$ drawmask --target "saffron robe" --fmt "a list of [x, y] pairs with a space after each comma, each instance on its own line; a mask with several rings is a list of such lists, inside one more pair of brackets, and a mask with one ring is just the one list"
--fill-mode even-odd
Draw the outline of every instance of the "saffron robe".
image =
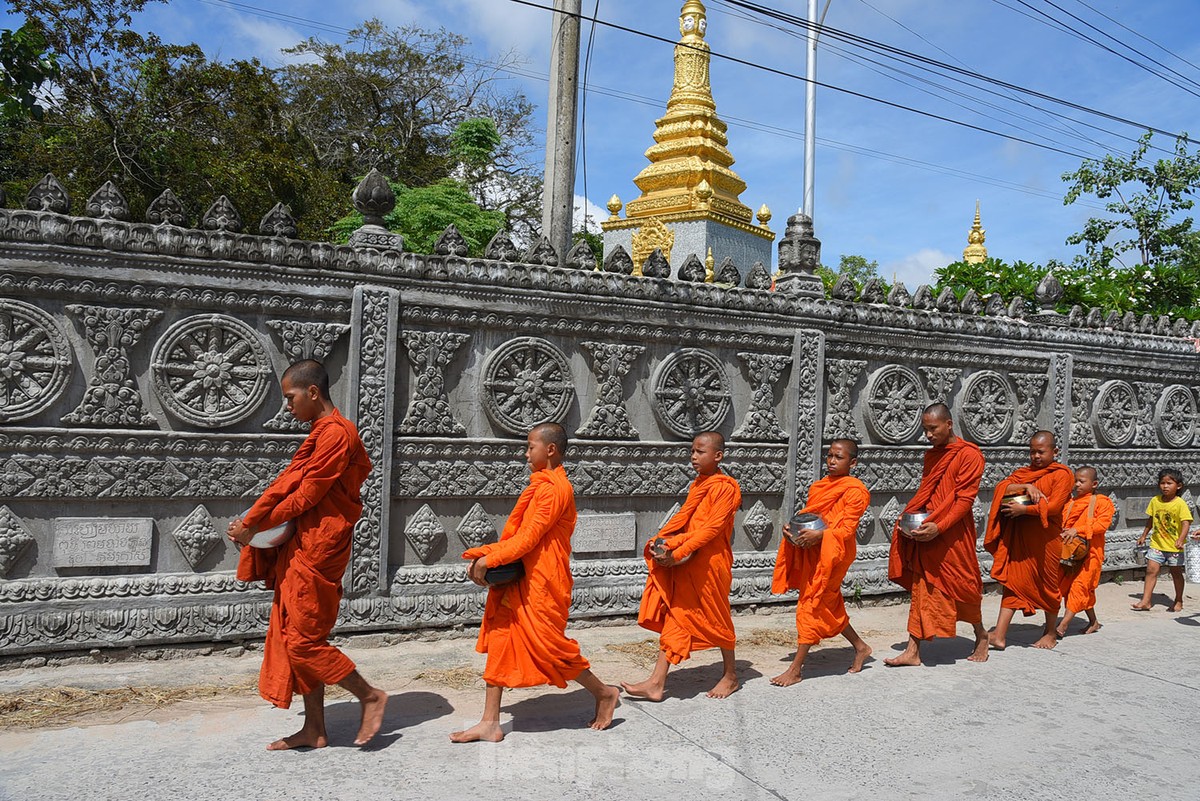
[[489, 589], [475, 650], [487, 655], [483, 678], [489, 685], [512, 688], [550, 684], [561, 688], [589, 667], [576, 641], [565, 636], [573, 584], [570, 566], [570, 540], [577, 520], [573, 488], [562, 465], [533, 472], [506, 523], [499, 541], [464, 551], [465, 559], [483, 558], [489, 568], [521, 561], [526, 571], [521, 579]]
[[[735, 514], [741, 503], [740, 487], [735, 479], [721, 472], [706, 476], [697, 476], [682, 507], [645, 546], [644, 554], [650, 571], [640, 605], [638, 622], [642, 627], [660, 633], [660, 648], [670, 663], [677, 664], [690, 656], [692, 651], [713, 648], [733, 649], [736, 640], [729, 601], [732, 578], [732, 537]], [[678, 561], [690, 556], [689, 561], [669, 567], [660, 565], [652, 559], [651, 545], [660, 536]]]
[[796, 612], [797, 640], [799, 644], [814, 644], [841, 633], [849, 623], [841, 587], [843, 579], [857, 554], [856, 535], [858, 524], [870, 501], [869, 491], [860, 480], [851, 476], [826, 477], [810, 485], [807, 503], [800, 512], [820, 514], [826, 525], [819, 547], [797, 548], [784, 536], [778, 549], [771, 588], [773, 593], [781, 594], [792, 588], [800, 591]]
[[944, 446], [929, 448], [924, 455], [922, 477], [917, 491], [902, 512], [926, 511], [940, 533], [932, 540], [920, 542], [900, 533], [898, 523], [893, 531], [889, 559], [888, 578], [911, 592], [908, 632], [919, 640], [955, 636], [957, 621], [981, 625], [982, 578], [976, 550], [977, 536], [972, 509], [986, 462], [978, 445], [957, 437]]
[[[1040, 609], [1057, 615], [1061, 602], [1060, 571], [1062, 518], [1063, 509], [1070, 497], [1074, 481], [1073, 472], [1064, 465], [1054, 462], [1045, 468], [1021, 467], [997, 485], [989, 514], [984, 546], [995, 557], [990, 575], [1003, 585], [1001, 608], [1020, 610], [1028, 617]], [[1033, 484], [1046, 496], [1034, 506], [1036, 513], [1009, 518], [999, 514], [1004, 493], [1010, 484]]]
[[[1094, 607], [1096, 602], [1095, 592], [1100, 580], [1104, 557], [1105, 535], [1113, 520], [1115, 509], [1113, 502], [1108, 496], [1089, 493], [1068, 502], [1063, 514], [1063, 530], [1074, 528], [1080, 537], [1088, 541], [1088, 550], [1081, 564], [1072, 570], [1063, 569], [1060, 589], [1068, 610], [1074, 612], [1085, 611]], [[1096, 507], [1091, 511], [1093, 497]]]
[[361, 486], [372, 466], [354, 425], [337, 411], [313, 422], [310, 432], [283, 473], [273, 481], [242, 519], [244, 526], [257, 531], [294, 521], [296, 533], [278, 548], [262, 549], [243, 546], [236, 576], [241, 581], [262, 581], [274, 591], [259, 683], [260, 696], [278, 707], [289, 708], [293, 694], [307, 695], [324, 685], [339, 683], [355, 670], [354, 662], [327, 641], [336, 620], [342, 595], [342, 578], [351, 554], [352, 529], [362, 513]]

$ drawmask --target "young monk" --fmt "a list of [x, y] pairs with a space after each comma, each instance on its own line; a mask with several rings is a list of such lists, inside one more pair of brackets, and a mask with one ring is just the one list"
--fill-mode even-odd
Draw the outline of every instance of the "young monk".
[[1057, 637], [1065, 637], [1070, 620], [1080, 611], [1086, 612], [1088, 625], [1082, 633], [1093, 634], [1101, 628], [1094, 609], [1096, 598], [1095, 592], [1099, 582], [1104, 558], [1105, 534], [1111, 524], [1115, 511], [1114, 503], [1108, 496], [1097, 494], [1098, 475], [1095, 467], [1085, 466], [1076, 470], [1073, 496], [1064, 509], [1061, 539], [1065, 542], [1078, 537], [1088, 542], [1087, 552], [1081, 564], [1070, 570], [1063, 569], [1061, 593], [1065, 602], [1066, 612], [1057, 628]]
[[[1021, 610], [1026, 617], [1041, 609], [1046, 618], [1043, 634], [1034, 644], [1036, 648], [1051, 649], [1057, 644], [1056, 621], [1061, 601], [1060, 572], [1062, 514], [1073, 487], [1074, 478], [1070, 469], [1056, 461], [1058, 449], [1053, 433], [1043, 430], [1035, 433], [1030, 441], [1030, 466], [1020, 468], [997, 485], [990, 511], [984, 545], [994, 558], [991, 574], [1003, 587], [1001, 606], [996, 626], [989, 634], [989, 646], [1000, 651], [1006, 647], [1007, 630], [1016, 611]], [[1030, 497], [1030, 504], [1021, 504], [1003, 497], [1012, 493], [1024, 493]]]
[[[302, 694], [306, 718], [299, 732], [270, 743], [267, 750], [285, 750], [298, 747], [319, 748], [328, 745], [324, 713], [324, 686], [335, 683], [353, 693], [362, 705], [360, 725], [354, 743], [362, 747], [380, 730], [388, 697], [384, 691], [367, 684], [348, 657], [327, 641], [336, 620], [342, 593], [342, 577], [351, 555], [351, 532], [362, 511], [360, 487], [372, 467], [353, 423], [342, 416], [330, 400], [328, 374], [321, 363], [306, 359], [288, 367], [280, 385], [289, 411], [298, 421], [311, 423], [311, 430], [284, 472], [272, 483], [242, 519], [232, 521], [227, 529], [230, 540], [242, 546], [237, 573], [239, 581], [264, 581], [274, 591], [259, 683], [260, 695], [279, 708], [289, 708], [294, 693]], [[296, 532], [285, 544], [263, 550], [247, 546], [256, 531], [275, 527], [293, 520]]]
[[[637, 622], [643, 627], [661, 634], [658, 660], [650, 676], [639, 684], [621, 683], [628, 695], [653, 701], [662, 701], [669, 667], [687, 659], [696, 650], [720, 648], [723, 664], [723, 675], [707, 694], [711, 698], [726, 698], [739, 688], [735, 665], [735, 636], [729, 599], [732, 582], [732, 537], [735, 514], [741, 503], [739, 482], [720, 470], [725, 444], [720, 432], [710, 431], [697, 434], [692, 443], [691, 463], [697, 474], [683, 506], [643, 548], [649, 571]], [[665, 551], [654, 548], [656, 539], [664, 538]]]
[[[824, 639], [842, 634], [854, 648], [854, 656], [848, 673], [859, 673], [872, 651], [852, 627], [845, 606], [841, 584], [857, 553], [856, 533], [859, 521], [871, 501], [869, 491], [859, 479], [849, 475], [857, 460], [857, 444], [848, 438], [831, 441], [826, 457], [827, 475], [810, 486], [806, 505], [796, 513], [817, 513], [825, 523], [825, 530], [793, 532], [787, 523], [777, 555], [771, 591], [779, 595], [792, 588], [801, 591], [796, 610], [797, 651], [789, 668], [770, 682], [777, 686], [789, 686], [801, 682], [803, 665], [810, 648]], [[788, 538], [795, 535], [795, 544]]]
[[906, 506], [903, 513], [926, 511], [930, 516], [909, 535], [900, 530], [898, 523], [893, 532], [889, 562], [889, 579], [911, 592], [907, 647], [901, 654], [883, 661], [888, 666], [921, 666], [920, 642], [938, 637], [954, 638], [959, 620], [972, 626], [975, 637], [974, 649], [967, 659], [973, 662], [988, 661], [988, 639], [981, 620], [982, 583], [976, 548], [976, 529], [972, 509], [986, 462], [978, 446], [955, 435], [950, 409], [943, 402], [927, 406], [922, 416], [922, 429], [931, 446], [925, 454], [921, 481], [916, 493]]
[[466, 550], [463, 557], [472, 561], [467, 574], [479, 586], [487, 586], [486, 570], [520, 561], [524, 566], [524, 576], [507, 584], [490, 587], [475, 650], [488, 655], [483, 676], [486, 683], [484, 713], [479, 723], [468, 729], [451, 733], [450, 740], [457, 743], [480, 741], [499, 742], [504, 736], [499, 720], [504, 687], [527, 687], [550, 684], [563, 689], [573, 679], [595, 696], [595, 714], [588, 726], [599, 731], [610, 727], [619, 699], [619, 690], [598, 680], [581, 654], [577, 641], [565, 637], [573, 582], [570, 566], [570, 539], [577, 522], [573, 488], [562, 465], [568, 442], [563, 426], [550, 422], [537, 425], [527, 436], [526, 458], [531, 472], [530, 481], [516, 503], [498, 542]]

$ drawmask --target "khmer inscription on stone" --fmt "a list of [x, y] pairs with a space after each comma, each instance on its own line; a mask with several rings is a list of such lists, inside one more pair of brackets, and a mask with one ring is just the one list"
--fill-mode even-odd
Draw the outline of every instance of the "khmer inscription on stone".
[[154, 522], [153, 518], [55, 518], [54, 526], [53, 567], [74, 567], [146, 566], [150, 564], [152, 536]]
[[572, 550], [578, 554], [613, 552], [628, 552], [636, 549], [637, 542], [636, 525], [636, 514], [630, 513], [592, 514], [580, 514], [577, 519], [576, 527], [572, 539]]

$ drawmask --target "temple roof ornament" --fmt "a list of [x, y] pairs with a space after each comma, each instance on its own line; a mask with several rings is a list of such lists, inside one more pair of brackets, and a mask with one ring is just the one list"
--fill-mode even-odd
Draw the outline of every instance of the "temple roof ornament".
[[988, 257], [987, 250], [984, 245], [985, 237], [985, 230], [981, 227], [980, 206], [978, 199], [973, 225], [968, 234], [968, 245], [963, 252], [963, 261], [973, 264], [983, 263]]
[[665, 115], [656, 121], [655, 142], [645, 153], [650, 162], [634, 180], [642, 195], [626, 204], [624, 220], [610, 218], [602, 227], [606, 230], [621, 228], [640, 228], [648, 217], [670, 222], [714, 220], [769, 240], [775, 239], [762, 218], [756, 226], [752, 210], [738, 199], [747, 184], [731, 169], [734, 159], [728, 148], [727, 126], [717, 115], [710, 82], [710, 48], [706, 41], [707, 19], [704, 4], [698, 0], [685, 0], [680, 11], [680, 38], [674, 50], [674, 82]]

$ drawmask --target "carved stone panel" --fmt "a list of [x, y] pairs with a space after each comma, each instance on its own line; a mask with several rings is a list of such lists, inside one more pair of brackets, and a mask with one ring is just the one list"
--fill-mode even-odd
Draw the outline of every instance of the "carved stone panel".
[[907, 367], [893, 364], [880, 368], [868, 380], [865, 391], [865, 418], [869, 429], [877, 440], [889, 444], [900, 444], [911, 440], [919, 430], [921, 412], [927, 404], [919, 379], [915, 372]]
[[77, 568], [81, 567], [148, 566], [150, 561], [154, 520], [149, 518], [71, 518], [54, 519], [54, 543], [51, 563], [55, 567]]
[[561, 423], [565, 418], [575, 395], [568, 362], [564, 354], [548, 341], [534, 337], [519, 337], [503, 343], [491, 353], [484, 362], [482, 388], [484, 408], [494, 423], [509, 434], [525, 435], [534, 425], [549, 421]]
[[1155, 408], [1155, 415], [1158, 435], [1164, 445], [1173, 448], [1182, 448], [1191, 444], [1196, 429], [1197, 415], [1197, 404], [1192, 392], [1188, 387], [1176, 384], [1167, 387], [1160, 396]]
[[211, 516], [205, 506], [199, 505], [172, 531], [172, 537], [194, 570], [198, 569], [206, 557], [221, 543], [223, 536], [218, 532]]
[[859, 441], [861, 437], [852, 410], [852, 392], [868, 363], [864, 360], [826, 358], [825, 362], [827, 391], [824, 431], [824, 439], [846, 438]]
[[879, 509], [876, 516], [879, 524], [885, 534], [886, 538], [890, 541], [894, 534], [896, 525], [905, 505], [900, 503], [896, 497], [890, 497], [886, 503]]
[[95, 355], [95, 366], [82, 400], [74, 410], [63, 417], [63, 423], [112, 427], [143, 427], [155, 425], [153, 417], [144, 411], [142, 399], [134, 380], [128, 351], [139, 341], [147, 328], [162, 315], [160, 311], [149, 309], [123, 309], [71, 304], [67, 309], [80, 318], [84, 326], [87, 340]]
[[1132, 386], [1125, 381], [1111, 380], [1100, 386], [1091, 415], [1091, 421], [1097, 438], [1102, 445], [1109, 447], [1122, 447], [1131, 443], [1135, 437], [1139, 415], [1137, 397]]
[[768, 546], [775, 528], [775, 522], [766, 506], [759, 499], [746, 514], [742, 523], [743, 530], [756, 549], [761, 551]]
[[494, 523], [481, 504], [475, 503], [461, 520], [456, 529], [458, 535], [464, 546], [468, 549], [477, 547], [496, 540], [497, 531]]
[[172, 325], [155, 346], [152, 356], [151, 372], [156, 391], [166, 410], [183, 421], [206, 428], [217, 428], [232, 425], [252, 415], [263, 402], [274, 375], [269, 359], [254, 330], [238, 319], [218, 314], [190, 316]]
[[629, 552], [635, 549], [637, 544], [636, 515], [632, 512], [578, 515], [576, 527], [571, 539], [572, 552], [583, 554], [613, 552]]
[[787, 436], [781, 428], [775, 408], [775, 386], [784, 370], [791, 362], [791, 356], [739, 352], [738, 356], [744, 363], [753, 388], [750, 407], [746, 412], [741, 424], [733, 433], [734, 439], [760, 441], [787, 441]]
[[[350, 329], [347, 324], [312, 321], [278, 320], [267, 320], [267, 325], [277, 332], [290, 365], [305, 358], [325, 362], [336, 343]], [[282, 400], [279, 411], [263, 425], [266, 429], [278, 431], [305, 431], [307, 427], [293, 417], [286, 407], [286, 400]]]
[[1038, 412], [1044, 391], [1048, 381], [1048, 375], [1040, 373], [1014, 373], [1012, 377], [1016, 384], [1018, 406], [1016, 411], [1011, 440], [1013, 444], [1025, 444], [1038, 428]]
[[1163, 388], [1163, 383], [1153, 382], [1133, 381], [1138, 401], [1138, 414], [1134, 441], [1135, 445], [1153, 446], [1158, 444], [1158, 438], [1155, 427], [1155, 417], [1156, 405]]
[[597, 381], [597, 400], [585, 422], [576, 433], [580, 437], [606, 439], [636, 439], [639, 433], [631, 423], [624, 398], [623, 379], [645, 347], [638, 345], [586, 341], [580, 344], [592, 354], [593, 372]]
[[7, 578], [13, 568], [27, 549], [34, 543], [34, 539], [26, 527], [23, 521], [6, 506], [0, 506], [0, 578]]
[[423, 504], [416, 513], [409, 518], [404, 530], [405, 536], [420, 560], [427, 563], [441, 544], [445, 541], [446, 532], [439, 519], [428, 504]]
[[1077, 377], [1072, 380], [1071, 398], [1072, 408], [1071, 414], [1070, 445], [1084, 447], [1096, 447], [1096, 437], [1092, 422], [1092, 405], [1101, 383], [1099, 379]]
[[1004, 376], [994, 371], [981, 371], [973, 374], [965, 382], [959, 400], [960, 414], [965, 434], [972, 440], [981, 445], [995, 444], [1003, 441], [1012, 427], [1014, 414], [1017, 408], [1016, 397], [1010, 384]]
[[58, 399], [66, 384], [72, 365], [71, 349], [65, 336], [51, 317], [37, 307], [18, 301], [0, 298], [0, 422], [12, 422], [36, 415]]
[[954, 385], [960, 377], [962, 372], [961, 368], [953, 367], [921, 366], [918, 369], [925, 378], [928, 397], [931, 403], [942, 403], [949, 404]]
[[659, 419], [668, 430], [682, 438], [691, 438], [698, 432], [718, 429], [731, 409], [731, 388], [722, 363], [708, 352], [694, 348], [685, 348], [669, 355], [656, 369], [653, 380], [654, 409]]
[[404, 331], [402, 335], [416, 378], [410, 392], [408, 409], [399, 427], [399, 432], [404, 435], [463, 435], [466, 431], [461, 422], [454, 418], [447, 392], [445, 371], [460, 348], [470, 337], [465, 333], [422, 331]]

